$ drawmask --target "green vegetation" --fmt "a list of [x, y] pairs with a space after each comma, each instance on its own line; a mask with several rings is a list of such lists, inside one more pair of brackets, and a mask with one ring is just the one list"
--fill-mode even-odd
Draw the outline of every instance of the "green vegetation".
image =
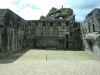
[[61, 10], [56, 10], [58, 11], [54, 11], [49, 14], [49, 16], [57, 13], [61, 13]]

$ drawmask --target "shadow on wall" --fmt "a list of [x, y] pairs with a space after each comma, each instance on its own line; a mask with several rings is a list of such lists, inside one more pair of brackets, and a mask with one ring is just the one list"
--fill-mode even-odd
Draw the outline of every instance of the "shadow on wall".
[[22, 50], [18, 50], [14, 52], [3, 57], [0, 57], [0, 64], [5, 64], [12, 63], [18, 59], [24, 54], [28, 51], [30, 50], [28, 49], [20, 49]]
[[37, 48], [65, 48], [65, 38], [61, 38], [53, 37], [47, 38], [49, 37], [36, 37], [34, 40], [34, 47]]
[[29, 39], [27, 40], [28, 39], [24, 40], [23, 44], [23, 48], [34, 48], [34, 39]]
[[90, 51], [94, 52], [93, 51], [93, 41], [91, 40], [86, 40], [88, 44]]

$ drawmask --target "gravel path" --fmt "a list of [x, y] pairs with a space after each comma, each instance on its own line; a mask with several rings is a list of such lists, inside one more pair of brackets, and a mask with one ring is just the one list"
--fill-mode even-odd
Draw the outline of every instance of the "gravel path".
[[[50, 51], [42, 50], [21, 50], [23, 51], [18, 51], [13, 53], [13, 54], [8, 55], [2, 58], [0, 58], [0, 75], [100, 75], [100, 58], [97, 57], [84, 51], [56, 51], [48, 50]], [[47, 61], [46, 58], [46, 54], [47, 56]]]

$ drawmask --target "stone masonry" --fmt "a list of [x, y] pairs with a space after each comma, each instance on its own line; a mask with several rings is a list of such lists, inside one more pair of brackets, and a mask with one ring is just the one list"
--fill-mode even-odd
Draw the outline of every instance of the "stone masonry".
[[80, 28], [81, 26], [81, 33], [82, 31], [81, 35], [82, 33], [83, 44], [83, 48], [88, 51], [92, 52], [96, 55], [100, 56], [100, 14], [93, 14], [92, 16], [88, 17], [81, 23]]
[[23, 41], [24, 37], [24, 33], [26, 21], [16, 14], [10, 10], [8, 9], [0, 9], [0, 55], [3, 56], [4, 55], [12, 52], [22, 48]]
[[[33, 48], [50, 48], [54, 49], [56, 48], [73, 49], [84, 49], [88, 51], [92, 52], [96, 55], [100, 56], [100, 14], [95, 14], [91, 16], [86, 18], [83, 22], [80, 23], [75, 21], [75, 15], [73, 14], [73, 10], [69, 8], [63, 8], [59, 10], [63, 12], [55, 14], [51, 15], [50, 14], [52, 14], [52, 12], [49, 13], [49, 15], [49, 17], [44, 17], [42, 16], [40, 20], [25, 20], [19, 16], [9, 9], [0, 9], [0, 56], [3, 56], [14, 51], [18, 50], [22, 48], [28, 48], [26, 47]], [[66, 11], [67, 9], [67, 14], [66, 14], [65, 10]], [[57, 10], [56, 10], [57, 12], [59, 11]], [[69, 14], [71, 15], [68, 15]]]
[[[34, 41], [33, 39], [34, 45], [34, 47], [47, 48], [74, 48], [78, 49], [76, 48], [81, 48], [81, 44], [80, 33], [80, 24], [78, 22], [74, 22], [72, 19], [72, 21], [62, 20], [45, 20], [47, 21], [43, 20], [35, 20], [31, 21], [27, 21], [29, 22], [27, 23], [32, 25], [28, 25], [27, 28], [28, 30], [29, 26], [34, 26], [29, 28], [35, 28], [33, 29], [35, 30], [29, 29], [33, 31], [28, 32], [30, 31], [26, 31], [26, 39], [32, 39], [33, 37]], [[28, 34], [32, 33], [31, 34], [31, 35]], [[34, 35], [33, 33], [34, 31]], [[75, 44], [76, 43], [78, 44]]]

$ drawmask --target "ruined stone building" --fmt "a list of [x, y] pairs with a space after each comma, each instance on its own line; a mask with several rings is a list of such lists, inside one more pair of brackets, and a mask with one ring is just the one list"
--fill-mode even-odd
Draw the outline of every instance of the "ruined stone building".
[[39, 20], [25, 20], [13, 12], [9, 9], [0, 9], [0, 56], [2, 56], [12, 52], [18, 50], [22, 48], [28, 48], [26, 47], [33, 48], [49, 48], [51, 49], [56, 48], [73, 49], [84, 49], [94, 53], [95, 54], [99, 56], [100, 56], [100, 14], [95, 14], [88, 17], [82, 22], [80, 23], [75, 21], [75, 15], [73, 14], [73, 10], [70, 8], [65, 8], [57, 9], [53, 7], [49, 12], [46, 17], [42, 16], [41, 16]]
[[76, 22], [75, 19], [75, 15], [73, 14], [73, 10], [70, 8], [65, 8], [57, 9], [53, 7], [49, 12], [46, 17], [40, 17], [40, 20], [31, 20], [27, 21], [28, 23], [28, 25], [26, 27], [26, 41], [27, 43], [25, 44], [29, 44], [27, 46], [39, 48], [64, 48], [68, 49], [69, 48], [80, 49], [82, 45], [81, 46], [82, 39], [81, 41], [80, 30], [80, 23]]
[[[28, 28], [28, 29], [33, 31], [28, 32], [30, 31], [27, 32], [26, 30], [26, 38], [29, 39], [34, 39], [33, 42], [34, 40], [34, 47], [41, 48], [74, 48], [78, 49], [81, 48], [81, 41], [80, 36], [81, 38], [80, 33], [80, 24], [76, 22], [72, 21], [74, 22], [71, 21], [63, 20], [35, 20], [31, 21], [28, 21], [28, 25], [29, 24], [28, 26], [32, 26], [34, 27], [28, 27]], [[31, 40], [30, 42], [33, 47], [32, 43], [33, 43]], [[35, 30], [29, 29], [30, 28], [32, 28]]]
[[26, 21], [16, 14], [10, 10], [8, 9], [0, 9], [0, 55], [6, 55], [4, 54], [10, 53], [17, 50], [22, 48], [22, 45], [24, 37], [25, 25], [27, 24]]
[[[10, 10], [8, 9], [0, 9], [0, 55], [4, 55], [12, 52], [22, 48], [24, 47], [37, 48], [67, 48], [65, 49], [71, 48], [79, 49], [81, 48], [81, 44], [80, 27], [80, 23], [76, 22], [75, 21], [75, 15], [73, 14], [73, 10], [70, 8], [62, 8], [58, 10], [54, 8], [52, 8], [48, 14], [47, 17], [41, 17], [40, 20], [25, 20], [23, 19], [19, 16]], [[52, 15], [52, 10], [56, 12], [53, 14]]]
[[100, 14], [94, 14], [88, 17], [81, 23], [80, 28], [81, 26], [81, 33], [82, 31], [81, 35], [82, 33], [83, 44], [83, 48], [88, 51], [92, 52], [96, 55], [100, 56]]

